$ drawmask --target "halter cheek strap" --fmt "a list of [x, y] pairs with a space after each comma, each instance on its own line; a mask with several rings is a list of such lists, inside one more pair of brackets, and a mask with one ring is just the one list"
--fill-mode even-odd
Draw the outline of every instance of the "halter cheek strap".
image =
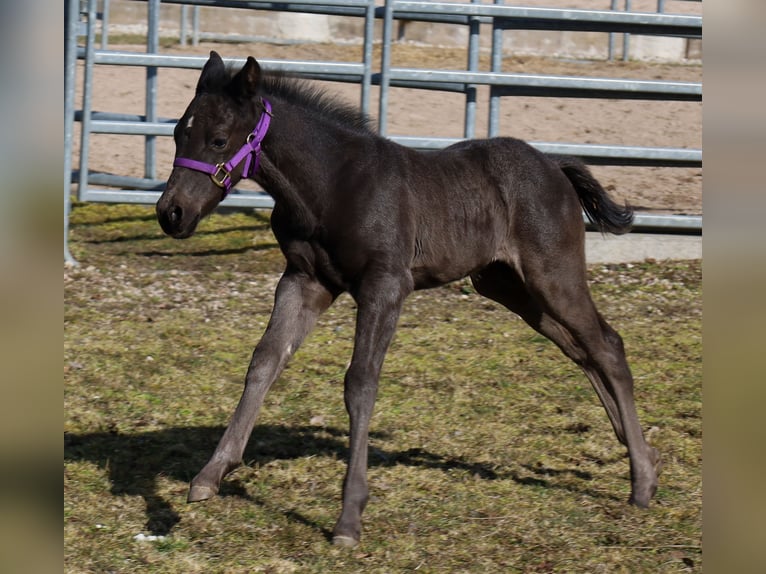
[[212, 164], [188, 158], [175, 158], [173, 167], [182, 167], [209, 174], [212, 180], [216, 185], [224, 190], [224, 198], [229, 192], [233, 184], [231, 176], [232, 172], [241, 162], [245, 161], [242, 172], [242, 178], [246, 179], [256, 172], [259, 166], [261, 148], [261, 144], [268, 131], [272, 115], [271, 114], [272, 107], [268, 100], [262, 99], [264, 109], [255, 128], [248, 136], [245, 143], [233, 157], [228, 161], [216, 164]]

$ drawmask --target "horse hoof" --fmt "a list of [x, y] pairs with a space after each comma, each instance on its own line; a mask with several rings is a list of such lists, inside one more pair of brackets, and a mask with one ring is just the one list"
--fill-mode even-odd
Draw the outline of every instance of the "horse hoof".
[[201, 501], [209, 499], [217, 494], [217, 489], [214, 489], [208, 486], [200, 485], [191, 485], [187, 498], [188, 503]]
[[636, 507], [644, 509], [649, 508], [651, 499], [654, 497], [657, 489], [657, 484], [656, 480], [647, 487], [649, 488], [633, 489], [628, 502]]
[[359, 541], [350, 536], [342, 535], [335, 535], [333, 538], [333, 545], [337, 546], [350, 548], [356, 546], [359, 542]]
[[628, 503], [638, 508], [645, 509], [649, 508], [651, 496], [649, 497], [640, 497], [631, 495], [628, 501]]

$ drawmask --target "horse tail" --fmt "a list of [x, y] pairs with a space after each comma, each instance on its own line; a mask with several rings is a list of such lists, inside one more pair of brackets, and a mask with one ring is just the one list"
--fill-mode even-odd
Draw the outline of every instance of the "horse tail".
[[622, 207], [614, 202], [603, 187], [595, 178], [585, 164], [576, 158], [556, 155], [553, 159], [571, 182], [577, 193], [579, 200], [588, 219], [602, 234], [607, 232], [618, 235], [626, 233], [631, 229], [633, 221], [633, 210], [628, 204]]

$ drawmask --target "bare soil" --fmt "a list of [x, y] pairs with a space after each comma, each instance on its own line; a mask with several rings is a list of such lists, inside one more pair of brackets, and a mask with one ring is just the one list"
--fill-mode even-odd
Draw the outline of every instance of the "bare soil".
[[[702, 148], [702, 104], [697, 102], [677, 102], [514, 97], [504, 99], [501, 107], [500, 134], [538, 142], [590, 143]], [[702, 214], [702, 170], [698, 168], [597, 167], [592, 169], [604, 185], [619, 200], [628, 202], [640, 211]], [[464, 95], [424, 90], [394, 89], [391, 94], [388, 113], [389, 135], [463, 137]], [[702, 66], [623, 62], [557, 60], [529, 57], [506, 57], [503, 70], [515, 72], [600, 77], [622, 77], [700, 82], [702, 77]], [[264, 59], [360, 61], [361, 46], [326, 44], [311, 44], [284, 46], [267, 44], [249, 45], [203, 43], [196, 47], [166, 46], [165, 53], [205, 54], [214, 48], [225, 57], [253, 56]], [[97, 66], [94, 73], [94, 110], [138, 114], [145, 113], [145, 72], [143, 68], [112, 66]], [[91, 170], [142, 177], [144, 169], [142, 137], [97, 134], [92, 137], [89, 164]], [[167, 118], [179, 118], [191, 99], [199, 72], [195, 70], [160, 69], [158, 115]], [[442, 69], [465, 69], [465, 50], [397, 44], [392, 59], [394, 66]], [[157, 178], [169, 176], [174, 149], [171, 138], [157, 138]], [[360, 90], [356, 84], [327, 83], [327, 91], [354, 104], [359, 102]], [[487, 131], [488, 91], [479, 89], [476, 137], [483, 137]], [[110, 49], [140, 51], [143, 47], [135, 45], [114, 46]], [[489, 70], [488, 54], [483, 54], [479, 69]], [[377, 115], [377, 91], [374, 87], [372, 95], [373, 115]]]

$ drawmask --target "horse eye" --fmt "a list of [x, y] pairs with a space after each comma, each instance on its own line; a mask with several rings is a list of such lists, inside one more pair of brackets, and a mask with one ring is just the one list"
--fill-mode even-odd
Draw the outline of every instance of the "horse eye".
[[224, 138], [215, 138], [212, 143], [212, 146], [217, 149], [221, 149], [225, 147], [228, 141]]

